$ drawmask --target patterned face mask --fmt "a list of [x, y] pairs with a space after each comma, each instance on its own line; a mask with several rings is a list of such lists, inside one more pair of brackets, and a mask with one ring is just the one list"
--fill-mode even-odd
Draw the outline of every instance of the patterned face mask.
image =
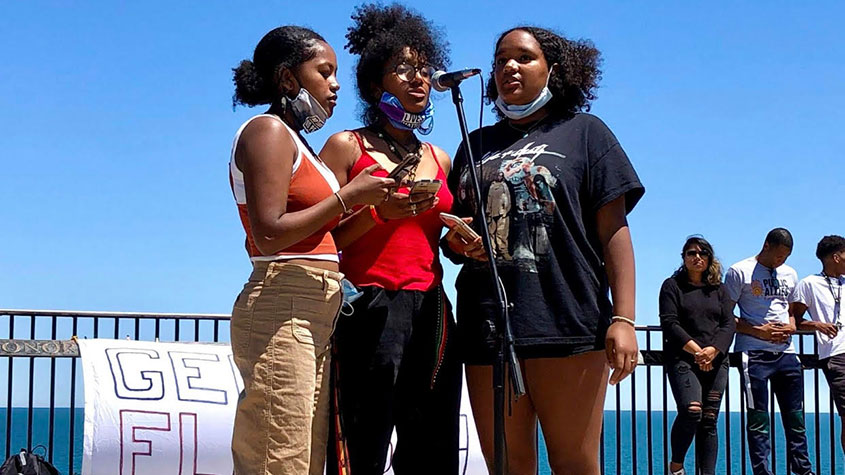
[[389, 92], [384, 92], [381, 97], [378, 107], [384, 113], [391, 125], [401, 130], [418, 130], [421, 135], [428, 135], [433, 130], [434, 122], [434, 107], [430, 98], [424, 110], [420, 113], [412, 113], [406, 111], [397, 97]]
[[283, 96], [281, 100], [284, 107], [290, 106], [294, 116], [300, 127], [307, 133], [313, 132], [322, 128], [328, 118], [328, 114], [315, 98], [309, 93], [305, 87], [300, 87], [299, 92], [295, 98], [290, 99]]

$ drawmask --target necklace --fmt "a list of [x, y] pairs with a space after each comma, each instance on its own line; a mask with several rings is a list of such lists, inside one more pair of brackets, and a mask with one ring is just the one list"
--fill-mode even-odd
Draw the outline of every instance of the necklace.
[[[414, 157], [414, 164], [408, 174], [408, 179], [414, 182], [416, 170], [421, 160], [422, 143], [413, 134], [413, 151], [400, 144], [382, 128], [373, 128], [369, 129], [376, 134], [388, 147], [391, 153], [399, 160], [394, 163], [401, 163], [410, 156]], [[387, 157], [393, 162], [393, 158]], [[400, 153], [400, 148], [403, 153]]]

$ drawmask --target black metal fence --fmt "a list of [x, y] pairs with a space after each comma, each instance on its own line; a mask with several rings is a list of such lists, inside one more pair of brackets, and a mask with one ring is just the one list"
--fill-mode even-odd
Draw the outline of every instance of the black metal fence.
[[104, 338], [144, 340], [216, 342], [229, 340], [229, 314], [161, 314], [106, 312], [80, 312], [37, 310], [0, 310], [0, 378], [6, 385], [4, 404], [0, 405], [0, 421], [4, 428], [2, 442], [4, 458], [24, 447], [43, 446], [45, 459], [52, 461], [62, 473], [72, 474], [79, 473], [83, 423], [80, 419], [82, 394], [81, 371], [78, 364], [78, 348], [71, 338]]
[[[79, 472], [82, 437], [81, 373], [78, 369], [78, 350], [71, 338], [127, 338], [139, 340], [226, 342], [229, 335], [229, 314], [165, 314], [12, 310], [0, 310], [0, 381], [6, 381], [6, 391], [0, 391], [3, 430], [2, 449], [5, 458], [22, 447], [44, 446], [44, 456], [64, 473], [73, 474]], [[674, 404], [662, 364], [662, 334], [659, 327], [646, 326], [637, 328], [641, 351], [641, 363], [634, 376], [609, 389], [606, 406], [615, 408], [606, 412], [601, 446], [602, 474], [666, 474], [669, 457], [669, 435]], [[842, 473], [842, 454], [838, 437], [839, 419], [827, 394], [827, 385], [817, 366], [817, 346], [813, 335], [798, 335], [796, 345], [812, 384], [805, 384], [806, 416], [811, 455], [817, 475]], [[743, 428], [745, 423], [744, 391], [740, 391], [737, 372], [732, 370], [718, 425], [721, 449], [718, 473], [743, 474], [750, 473]], [[775, 400], [772, 395], [772, 468], [775, 473], [788, 473], [779, 429]], [[737, 358], [732, 358], [731, 366], [738, 366]]]
[[[602, 474], [667, 474], [670, 453], [669, 440], [674, 402], [663, 365], [662, 344], [662, 332], [659, 326], [637, 327], [641, 358], [640, 364], [634, 375], [615, 387], [609, 387], [606, 407], [613, 406], [614, 411], [606, 411], [601, 446]], [[840, 443], [840, 418], [836, 413], [827, 383], [818, 366], [818, 346], [814, 334], [803, 332], [794, 336], [793, 340], [805, 371], [805, 401], [807, 432], [811, 460], [817, 475], [843, 473], [843, 454]], [[746, 420], [745, 395], [739, 383], [739, 371], [731, 369], [719, 419], [720, 456], [717, 465], [717, 473], [744, 475], [751, 472], [744, 429]], [[774, 473], [789, 474], [782, 426], [774, 394], [770, 391], [771, 444], [772, 448], [771, 469]], [[731, 368], [741, 368], [741, 354], [730, 354]], [[690, 449], [688, 468], [694, 463], [694, 450]]]

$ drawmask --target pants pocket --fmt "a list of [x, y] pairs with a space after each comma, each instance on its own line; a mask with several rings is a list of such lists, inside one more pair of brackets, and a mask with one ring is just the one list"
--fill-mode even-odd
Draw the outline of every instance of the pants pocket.
[[336, 299], [320, 300], [303, 297], [293, 297], [293, 315], [291, 319], [291, 325], [294, 338], [300, 343], [314, 346], [318, 351], [327, 347], [333, 331], [338, 309]]

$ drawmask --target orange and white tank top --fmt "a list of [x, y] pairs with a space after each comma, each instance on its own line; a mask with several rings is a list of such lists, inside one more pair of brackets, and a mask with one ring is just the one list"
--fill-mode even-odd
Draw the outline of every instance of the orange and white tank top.
[[340, 216], [334, 219], [310, 236], [272, 255], [264, 255], [255, 244], [249, 220], [243, 174], [236, 164], [235, 154], [240, 136], [249, 123], [258, 117], [267, 116], [280, 121], [287, 128], [297, 147], [297, 155], [294, 161], [288, 195], [287, 212], [295, 212], [305, 209], [318, 203], [339, 190], [339, 185], [333, 172], [303, 144], [297, 133], [293, 130], [278, 117], [270, 114], [261, 114], [251, 118], [242, 124], [234, 137], [229, 164], [229, 178], [231, 187], [237, 206], [241, 222], [246, 233], [248, 253], [252, 261], [271, 261], [293, 259], [312, 259], [338, 262], [336, 245], [330, 232], [340, 220]]

